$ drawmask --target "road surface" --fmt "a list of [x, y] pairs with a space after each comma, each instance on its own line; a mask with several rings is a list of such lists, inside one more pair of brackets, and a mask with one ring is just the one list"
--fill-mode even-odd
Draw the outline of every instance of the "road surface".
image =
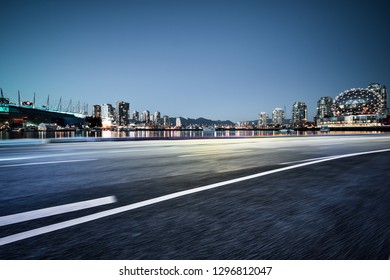
[[349, 136], [272, 137], [254, 138], [145, 141], [127, 141], [6, 145], [0, 142], [0, 259], [264, 259], [390, 259], [390, 135], [356, 135]]

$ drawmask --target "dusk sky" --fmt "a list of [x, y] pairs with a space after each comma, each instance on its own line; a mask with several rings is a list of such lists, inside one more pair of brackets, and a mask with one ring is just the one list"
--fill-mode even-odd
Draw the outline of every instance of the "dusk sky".
[[390, 16], [387, 1], [262, 1], [239, 0], [235, 1], [150, 1], [146, 0], [112, 1], [38, 1], [0, 0], [0, 85], [5, 95], [16, 102], [19, 89], [23, 100], [31, 100], [35, 91], [38, 105], [45, 105], [48, 94], [54, 107], [62, 96], [63, 105], [71, 100], [89, 104], [89, 114], [93, 104], [114, 103], [123, 100], [130, 103], [131, 111], [160, 111], [162, 115], [237, 121], [257, 120], [259, 112], [265, 111], [271, 114], [275, 107], [286, 108], [287, 118], [291, 117], [292, 104], [296, 101], [304, 101], [308, 105], [310, 121], [314, 116], [317, 100], [324, 95], [334, 97], [342, 91], [355, 87], [365, 87], [374, 81], [390, 87]]

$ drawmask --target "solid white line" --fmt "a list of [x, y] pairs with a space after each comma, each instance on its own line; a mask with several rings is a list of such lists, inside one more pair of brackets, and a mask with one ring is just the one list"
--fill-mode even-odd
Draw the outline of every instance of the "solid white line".
[[115, 196], [109, 196], [105, 197], [73, 203], [57, 206], [36, 210], [15, 214], [0, 217], [0, 226], [3, 226], [17, 223], [35, 219], [66, 213], [99, 206], [117, 202]]
[[317, 160], [280, 168], [263, 172], [226, 181], [212, 184], [196, 188], [178, 192], [143, 201], [136, 203], [108, 210], [93, 214], [78, 218], [47, 226], [0, 238], [0, 246], [25, 239], [47, 233], [77, 225], [95, 220], [128, 211], [150, 205], [191, 194], [192, 194], [219, 187], [256, 178], [276, 173], [298, 168], [332, 160], [356, 156], [376, 153], [389, 152], [390, 149], [382, 149], [384, 150], [379, 150], [356, 153], [346, 154]]
[[39, 162], [23, 163], [17, 164], [1, 165], [0, 167], [12, 167], [25, 166], [38, 165], [51, 164], [68, 163], [76, 162], [93, 161], [98, 159], [80, 159], [78, 160], [71, 160], [53, 161]]
[[35, 157], [16, 157], [14, 158], [4, 158], [0, 159], [0, 161], [7, 161], [16, 160], [20, 160], [31, 159]]
[[336, 156], [327, 156], [325, 157], [313, 158], [300, 160], [288, 162], [279, 163], [279, 165], [284, 165], [296, 163], [302, 162], [306, 162], [318, 160], [332, 158]]

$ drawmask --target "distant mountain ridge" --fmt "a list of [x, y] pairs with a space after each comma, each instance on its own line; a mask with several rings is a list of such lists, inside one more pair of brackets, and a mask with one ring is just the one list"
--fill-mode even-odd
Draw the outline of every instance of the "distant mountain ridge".
[[[201, 117], [196, 119], [181, 117], [180, 118], [181, 123], [183, 126], [194, 125], [204, 125], [208, 126], [221, 125], [234, 125], [236, 124], [229, 120], [212, 120]], [[170, 120], [171, 124], [175, 125], [176, 123], [176, 119], [178, 118], [170, 118]]]
[[[219, 126], [223, 126], [221, 125], [228, 126], [233, 126], [237, 124], [229, 120], [212, 120], [201, 117], [196, 119], [184, 117], [180, 117], [181, 124], [184, 126], [194, 125], [207, 126], [215, 126], [213, 125]], [[258, 125], [258, 120], [254, 120], [250, 121], [244, 121], [250, 125]], [[170, 118], [170, 120], [171, 124], [175, 125], [176, 123], [176, 117], [172, 117], [174, 118]], [[285, 119], [284, 123], [286, 124], [290, 124], [291, 123], [291, 119]], [[272, 119], [268, 119], [269, 123], [272, 123]]]

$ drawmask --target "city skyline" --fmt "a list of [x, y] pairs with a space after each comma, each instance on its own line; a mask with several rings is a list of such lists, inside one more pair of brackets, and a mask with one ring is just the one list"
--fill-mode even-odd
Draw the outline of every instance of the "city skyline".
[[[263, 128], [267, 128], [270, 123], [275, 127], [280, 127], [285, 125], [297, 128], [313, 127], [320, 124], [336, 123], [365, 125], [386, 123], [385, 119], [389, 117], [388, 99], [386, 86], [378, 83], [371, 83], [365, 88], [352, 88], [341, 93], [334, 98], [327, 96], [320, 97], [317, 102], [316, 113], [312, 122], [308, 117], [308, 109], [305, 101], [297, 101], [292, 105], [291, 118], [286, 117], [286, 109], [279, 108], [275, 108], [272, 113], [272, 120], [267, 112], [260, 112], [257, 120], [258, 127]], [[150, 123], [150, 112], [147, 110], [142, 113], [142, 122], [146, 123]], [[160, 124], [161, 116], [160, 112], [156, 111], [152, 122]], [[237, 123], [244, 126], [254, 124], [256, 121], [245, 120]], [[112, 106], [111, 104], [103, 104], [102, 106], [98, 105], [94, 105], [94, 117], [100, 115], [100, 112], [95, 112], [95, 107]], [[139, 112], [134, 110], [132, 121], [138, 121]], [[115, 117], [123, 118], [119, 112], [111, 115], [106, 114], [106, 118], [114, 119], [113, 115], [119, 115]], [[127, 113], [131, 107], [127, 102]], [[130, 116], [128, 113], [126, 118], [130, 121]], [[143, 116], [146, 112], [148, 117]], [[116, 103], [126, 103], [123, 101]]]
[[297, 101], [306, 102], [308, 109], [308, 119], [312, 120], [316, 112], [316, 102], [323, 96], [334, 97], [345, 90], [354, 87], [364, 87], [373, 82], [390, 85], [388, 66], [390, 55], [387, 50], [390, 40], [385, 30], [389, 23], [384, 1], [366, 3], [359, 1], [353, 4], [343, 1], [329, 1], [325, 3], [312, 1], [283, 2], [253, 1], [120, 1], [113, 3], [107, 1], [55, 1], [2, 1], [0, 8], [2, 43], [0, 55], [0, 86], [6, 95], [15, 99], [19, 89], [24, 99], [29, 100], [35, 91], [41, 104], [45, 104], [48, 94], [55, 104], [62, 97], [87, 103], [90, 115], [93, 104], [114, 103], [119, 100], [125, 100], [139, 110], [160, 111], [169, 116], [196, 117], [234, 121], [255, 120], [260, 112], [272, 113], [274, 108], [286, 108], [286, 115], [290, 118], [292, 105]]
[[[271, 124], [279, 126], [282, 125], [290, 124], [294, 127], [301, 127], [305, 126], [307, 122], [311, 123], [315, 123], [318, 118], [330, 117], [332, 115], [331, 108], [335, 100], [337, 100], [329, 96], [323, 96], [318, 99], [315, 114], [312, 120], [308, 118], [308, 109], [305, 101], [295, 101], [291, 109], [290, 116], [287, 107], [282, 108], [278, 107], [273, 109], [272, 113], [272, 117], [268, 119]], [[114, 107], [111, 103], [95, 104], [91, 106], [91, 111], [85, 111], [88, 105], [84, 104], [81, 106], [79, 101], [77, 105], [70, 106], [72, 103], [72, 99], [65, 110], [65, 111], [83, 114], [94, 117], [102, 118], [104, 124], [104, 120], [111, 120], [103, 126], [111, 126], [111, 124], [127, 126], [132, 121], [139, 122], [139, 113], [138, 109], [130, 109], [130, 103], [123, 100], [115, 102], [116, 106]], [[372, 83], [365, 88], [353, 88], [341, 92], [338, 96], [347, 92], [364, 91], [370, 90], [375, 91], [382, 88], [382, 86], [386, 93], [386, 86], [376, 83]], [[269, 116], [268, 112], [260, 112], [257, 120], [253, 119], [249, 120], [242, 120], [232, 123], [240, 124], [247, 123], [248, 125], [257, 122], [260, 127], [264, 126], [267, 122], [264, 118], [264, 114]], [[155, 115], [161, 113], [158, 109], [155, 113], [151, 115], [149, 110], [145, 109], [142, 113], [141, 122], [149, 123], [150, 121], [144, 120], [144, 114], [148, 112], [149, 116], [148, 119], [152, 118], [154, 123]], [[388, 109], [387, 93], [382, 97], [384, 102], [383, 112], [385, 115]], [[34, 105], [40, 107], [40, 105], [30, 101], [26, 101], [22, 102], [21, 99], [19, 104], [29, 103]], [[42, 107], [51, 108], [58, 110], [59, 103], [56, 108], [51, 105], [46, 104]], [[121, 107], [120, 111], [124, 110], [122, 106], [126, 106], [125, 111], [118, 114], [117, 109]], [[215, 121], [226, 121], [231, 122], [230, 118], [223, 120], [212, 120]], [[173, 116], [173, 118], [187, 118], [189, 117], [177, 116]], [[64, 103], [61, 107], [60, 111], [65, 108]], [[117, 120], [118, 116], [122, 121]], [[202, 117], [194, 117], [197, 118], [204, 118]], [[35, 99], [35, 92], [34, 94], [34, 101]], [[168, 117], [166, 114], [164, 117]]]

